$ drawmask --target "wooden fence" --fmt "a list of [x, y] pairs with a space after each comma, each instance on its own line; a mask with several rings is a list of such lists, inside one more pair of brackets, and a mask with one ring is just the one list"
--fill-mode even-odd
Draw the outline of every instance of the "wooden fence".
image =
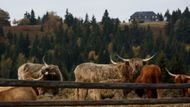
[[[149, 84], [129, 83], [85, 83], [69, 81], [60, 82], [56, 81], [37, 81], [17, 80], [6, 80], [2, 79], [4, 80], [0, 80], [0, 86], [18, 86], [31, 87], [29, 86], [36, 87], [50, 87], [69, 88], [92, 88], [111, 89], [140, 89], [144, 88], [153, 89], [159, 88], [160, 89], [174, 89], [189, 88], [190, 86], [190, 84], [189, 83], [179, 84], [168, 83], [162, 84]], [[184, 98], [173, 98], [153, 99], [133, 99], [113, 100], [106, 100], [94, 101], [90, 100], [84, 101], [70, 101], [66, 100], [58, 101], [33, 101], [15, 102], [0, 102], [0, 106], [73, 106], [100, 105], [125, 105], [152, 104], [169, 104], [186, 103], [190, 103], [190, 98], [186, 97], [182, 97]]]

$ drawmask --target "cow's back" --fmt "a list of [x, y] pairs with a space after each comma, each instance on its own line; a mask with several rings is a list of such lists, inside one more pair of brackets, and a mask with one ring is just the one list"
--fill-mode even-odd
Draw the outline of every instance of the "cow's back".
[[88, 63], [84, 63], [79, 65], [78, 65], [74, 71], [75, 77], [75, 81], [80, 82], [98, 82], [102, 80], [113, 79], [120, 79], [121, 77], [119, 70], [117, 67], [117, 66], [110, 64], [102, 64]]
[[21, 80], [26, 80], [30, 78], [30, 77], [34, 78], [38, 78], [38, 75], [35, 74], [38, 74], [39, 70], [44, 66], [41, 64], [27, 63], [26, 63], [22, 65], [18, 68], [18, 79]]
[[144, 83], [156, 83], [160, 81], [161, 75], [161, 71], [159, 66], [155, 65], [151, 64], [153, 65], [145, 65], [142, 69], [140, 74], [137, 79], [137, 82]]
[[14, 87], [10, 88], [6, 90], [0, 92], [0, 101], [24, 101], [31, 100], [35, 100], [37, 99], [37, 95], [33, 88], [29, 87]]

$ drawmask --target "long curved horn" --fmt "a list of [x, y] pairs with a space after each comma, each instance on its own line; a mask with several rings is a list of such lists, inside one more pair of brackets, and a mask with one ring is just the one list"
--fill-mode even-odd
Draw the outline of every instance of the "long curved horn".
[[155, 55], [152, 56], [148, 58], [142, 60], [145, 62], [148, 61], [154, 57]]
[[130, 59], [127, 59], [123, 58], [117, 54], [117, 57], [122, 60], [125, 61], [129, 62]]
[[169, 71], [166, 67], [165, 69], [168, 73], [170, 76], [176, 77], [178, 75], [174, 74], [173, 74], [170, 72]]
[[58, 71], [60, 79], [60, 81], [63, 81], [63, 77], [61, 71], [59, 69]]
[[45, 62], [44, 58], [45, 60], [45, 54], [43, 57], [43, 62], [46, 67], [49, 65]]
[[110, 60], [112, 64], [118, 64], [116, 62], [112, 60], [111, 56], [110, 55]]
[[186, 78], [190, 79], [190, 76], [186, 75], [185, 74], [185, 78]]

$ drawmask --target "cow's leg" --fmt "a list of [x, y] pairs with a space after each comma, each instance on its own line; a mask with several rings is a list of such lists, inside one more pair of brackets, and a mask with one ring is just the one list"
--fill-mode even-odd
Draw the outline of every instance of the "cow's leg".
[[[157, 96], [156, 96], [159, 100], [161, 97], [160, 89], [156, 89], [156, 92]], [[156, 79], [156, 83], [160, 83], [161, 76], [157, 77], [155, 77]]]
[[87, 90], [85, 89], [79, 89], [79, 100], [85, 100], [87, 95]]
[[147, 89], [146, 91], [147, 95], [147, 98], [152, 98], [153, 94], [152, 96], [152, 92], [151, 89]]
[[115, 91], [113, 99], [123, 99], [124, 97], [123, 90], [119, 89], [115, 89], [114, 91]]
[[94, 89], [94, 92], [95, 96], [94, 100], [101, 100], [102, 99], [101, 94], [101, 89]]
[[157, 93], [157, 98], [160, 99], [161, 97], [160, 93], [160, 89], [156, 89]]
[[187, 93], [188, 89], [186, 88], [184, 89], [183, 90], [183, 96], [187, 96]]
[[83, 92], [84, 94], [83, 89], [79, 89], [78, 100], [82, 100], [83, 98]]
[[88, 92], [88, 98], [92, 99], [93, 100], [100, 100], [101, 96], [100, 91], [100, 89], [90, 89], [88, 90], [89, 94]]
[[88, 91], [90, 90], [86, 89], [84, 90], [86, 90], [84, 98], [84, 100], [86, 100], [88, 96]]
[[187, 88], [187, 96], [190, 97], [190, 88]]

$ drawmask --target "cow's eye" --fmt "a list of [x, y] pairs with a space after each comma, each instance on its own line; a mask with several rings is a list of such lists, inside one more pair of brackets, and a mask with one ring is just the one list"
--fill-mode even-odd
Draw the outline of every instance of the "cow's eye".
[[138, 65], [139, 64], [135, 64], [136, 68]]
[[45, 69], [47, 71], [51, 71], [49, 69]]

